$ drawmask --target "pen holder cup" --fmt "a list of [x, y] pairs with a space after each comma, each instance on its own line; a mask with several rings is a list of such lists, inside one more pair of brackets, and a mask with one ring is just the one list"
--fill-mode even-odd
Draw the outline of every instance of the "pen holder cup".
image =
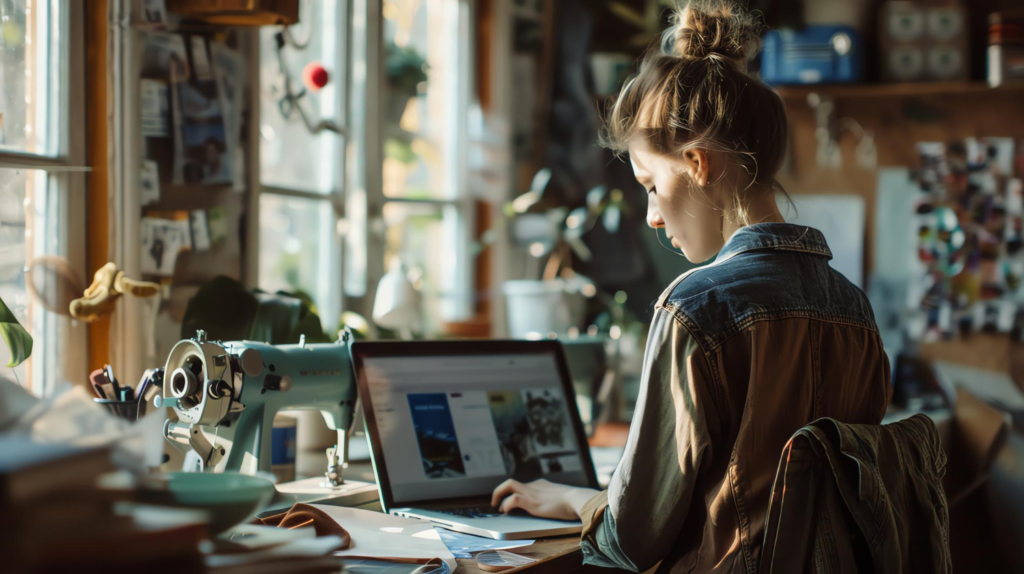
[[104, 406], [111, 413], [120, 418], [134, 422], [145, 414], [145, 402], [140, 400], [122, 401], [107, 399], [93, 398], [94, 402]]

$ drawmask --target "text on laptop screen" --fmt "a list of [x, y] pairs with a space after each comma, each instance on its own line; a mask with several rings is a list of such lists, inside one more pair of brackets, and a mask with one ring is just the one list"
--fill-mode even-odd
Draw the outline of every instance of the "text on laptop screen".
[[565, 484], [587, 486], [587, 480], [572, 419], [563, 389], [555, 356], [551, 352], [534, 354], [435, 356], [363, 357], [364, 370], [394, 503], [487, 495], [508, 476], [527, 482], [541, 478]]

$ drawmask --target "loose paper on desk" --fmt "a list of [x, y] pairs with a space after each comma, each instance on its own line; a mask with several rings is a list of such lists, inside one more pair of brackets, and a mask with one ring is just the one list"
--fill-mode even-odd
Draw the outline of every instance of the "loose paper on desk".
[[60, 443], [84, 447], [114, 444], [113, 457], [117, 465], [140, 471], [161, 464], [165, 443], [161, 431], [166, 415], [159, 408], [133, 423], [114, 417], [103, 407], [93, 402], [94, 395], [82, 386], [58, 385], [46, 398], [40, 399], [27, 394], [19, 385], [0, 376], [0, 427], [6, 435], [22, 436], [38, 443]]
[[535, 540], [496, 540], [448, 530], [441, 527], [435, 527], [443, 542], [456, 558], [472, 558], [474, 553], [490, 550], [502, 550], [523, 547], [533, 544]]
[[980, 399], [999, 405], [1006, 409], [1017, 410], [1024, 410], [1024, 395], [1007, 373], [982, 369], [941, 361], [934, 361], [933, 366], [940, 384], [947, 387], [947, 393], [955, 395], [955, 388], [961, 388], [970, 392]]
[[454, 556], [445, 545], [431, 523], [427, 521], [399, 517], [377, 512], [326, 505], [312, 505], [332, 518], [350, 534], [352, 543], [349, 549], [335, 553], [336, 556], [356, 556], [389, 559], [399, 558], [408, 559], [424, 559], [441, 558], [453, 573], [457, 566]]

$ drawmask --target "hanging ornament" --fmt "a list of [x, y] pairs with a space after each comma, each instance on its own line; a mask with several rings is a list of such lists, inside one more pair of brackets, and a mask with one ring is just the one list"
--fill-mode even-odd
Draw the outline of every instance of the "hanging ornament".
[[303, 81], [306, 87], [312, 92], [318, 92], [329, 82], [329, 74], [319, 61], [313, 61], [306, 65], [303, 71]]

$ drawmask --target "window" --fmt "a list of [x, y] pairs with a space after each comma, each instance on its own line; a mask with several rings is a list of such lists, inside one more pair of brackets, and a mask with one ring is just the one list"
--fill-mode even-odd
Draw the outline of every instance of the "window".
[[[357, 298], [371, 292], [381, 273], [396, 261], [402, 262], [423, 294], [428, 327], [471, 316], [474, 302], [469, 241], [473, 206], [465, 190], [466, 123], [471, 89], [470, 3], [466, 0], [356, 0], [350, 3], [302, 3], [301, 23], [284, 32], [277, 28], [262, 29], [260, 51], [260, 119], [259, 286], [266, 290], [304, 291], [318, 304], [325, 328], [333, 329], [340, 314], [342, 293]], [[320, 63], [331, 79], [320, 92], [310, 92], [301, 82], [305, 66]], [[379, 166], [378, 173], [354, 178], [357, 170]], [[332, 122], [338, 129], [310, 130], [322, 122]], [[373, 303], [365, 300], [358, 310], [368, 313]], [[356, 170], [346, 174], [346, 163]]]
[[[325, 329], [331, 332], [337, 327], [341, 309], [339, 216], [335, 206], [340, 204], [344, 189], [344, 114], [347, 83], [346, 39], [347, 2], [302, 2], [301, 23], [285, 31], [277, 27], [262, 27], [260, 34], [260, 167], [261, 191], [259, 209], [259, 287], [268, 291], [302, 292], [317, 304]], [[322, 66], [329, 76], [329, 82], [318, 92], [312, 92], [303, 83], [303, 73], [310, 64]]]
[[397, 259], [407, 267], [423, 295], [426, 324], [436, 329], [441, 322], [465, 319], [472, 315], [474, 298], [469, 244], [472, 204], [466, 192], [467, 125], [472, 81], [470, 6], [465, 0], [384, 0], [383, 7], [386, 82], [383, 115], [384, 152], [383, 167], [384, 220], [386, 227], [384, 255], [386, 269]]
[[[81, 31], [72, 29], [73, 13], [79, 13], [78, 4], [51, 0], [7, 0], [0, 3], [0, 124], [0, 297], [35, 339], [31, 358], [4, 377], [13, 378], [37, 394], [46, 394], [58, 382], [84, 373], [84, 351], [79, 344], [73, 350], [68, 343], [74, 328], [65, 314], [51, 312], [30, 292], [26, 270], [44, 256], [55, 256], [70, 262], [70, 269], [82, 279], [84, 252], [80, 235], [84, 226], [84, 213], [81, 135], [81, 114], [80, 101], [73, 106], [67, 90], [74, 76], [79, 81], [85, 54], [75, 43], [81, 43]], [[61, 289], [51, 280], [34, 282], [40, 291]], [[0, 345], [0, 369], [9, 361], [9, 351], [5, 345]], [[71, 53], [82, 57], [73, 61]]]

